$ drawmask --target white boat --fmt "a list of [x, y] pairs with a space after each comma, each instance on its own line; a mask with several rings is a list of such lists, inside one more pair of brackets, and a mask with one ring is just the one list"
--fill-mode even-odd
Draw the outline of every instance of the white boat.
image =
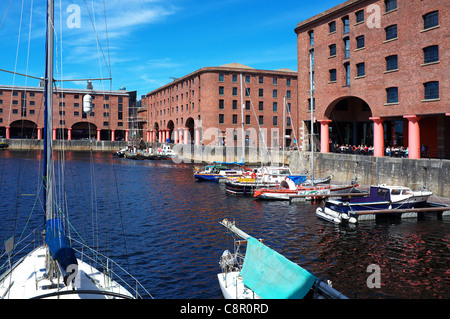
[[261, 188], [275, 187], [287, 178], [297, 181], [300, 183], [306, 181], [306, 174], [293, 174], [289, 168], [290, 167], [263, 166], [263, 167], [255, 169], [242, 177], [238, 178], [230, 179], [225, 182], [227, 192], [236, 195], [253, 196], [255, 190]]
[[[228, 251], [224, 252], [219, 263], [221, 267], [221, 272], [217, 275], [220, 287], [225, 299], [311, 299], [348, 299], [344, 295], [319, 279], [306, 270], [265, 245], [259, 240], [248, 235], [226, 219], [220, 223], [243, 240], [235, 241], [236, 250], [233, 254]], [[246, 250], [245, 254], [241, 253], [239, 249], [241, 243], [246, 245]]]
[[[55, 191], [56, 187], [54, 166], [52, 132], [53, 122], [53, 87], [54, 79], [53, 75], [54, 63], [53, 59], [54, 43], [54, 4], [52, 0], [47, 3], [47, 37], [45, 89], [45, 113], [44, 152], [43, 205], [45, 216], [45, 227], [42, 233], [44, 238], [42, 243], [32, 241], [39, 246], [21, 258], [13, 266], [11, 263], [12, 257], [22, 252], [16, 250], [19, 245], [13, 236], [5, 242], [5, 250], [8, 260], [5, 271], [0, 277], [0, 299], [39, 299], [50, 298], [61, 299], [65, 298], [76, 299], [100, 298], [105, 299], [125, 299], [142, 297], [135, 289], [139, 287], [145, 290], [137, 281], [124, 286], [111, 278], [120, 278], [112, 270], [114, 264], [114, 269], [121, 268], [116, 263], [78, 241], [78, 247], [82, 247], [83, 251], [77, 251], [75, 247], [76, 238], [70, 238], [65, 231], [64, 225], [68, 224], [67, 217], [59, 204], [57, 206]], [[102, 271], [94, 268], [87, 261], [87, 251], [93, 252], [97, 262], [101, 260], [104, 265]], [[83, 108], [89, 108], [90, 105], [83, 104]], [[29, 247], [20, 241], [21, 246]]]

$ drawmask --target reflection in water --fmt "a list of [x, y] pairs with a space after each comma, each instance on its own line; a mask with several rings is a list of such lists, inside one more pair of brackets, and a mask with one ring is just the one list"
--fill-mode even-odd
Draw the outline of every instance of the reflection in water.
[[[267, 202], [227, 195], [223, 184], [195, 182], [192, 175], [192, 166], [187, 164], [174, 164], [170, 161], [136, 161], [114, 158], [108, 153], [94, 153], [92, 159], [89, 152], [66, 152], [67, 161], [63, 180], [69, 190], [58, 194], [67, 201], [67, 211], [75, 228], [90, 245], [106, 253], [120, 264], [128, 264], [128, 270], [157, 298], [222, 298], [216, 275], [219, 270], [218, 261], [224, 249], [233, 250], [231, 238], [219, 223], [225, 217], [236, 222], [239, 227], [252, 236], [263, 239], [266, 244], [322, 279], [332, 281], [335, 288], [351, 298], [446, 298], [450, 296], [448, 265], [450, 218], [437, 219], [434, 215], [419, 221], [412, 219], [380, 222], [368, 221], [352, 227], [336, 226], [316, 218], [314, 212], [318, 204], [304, 203]], [[0, 233], [4, 240], [20, 232], [28, 217], [30, 207], [35, 206], [35, 197], [15, 194], [40, 194], [36, 184], [40, 174], [41, 159], [34, 153], [2, 151], [0, 155], [0, 190], [2, 195]], [[366, 268], [372, 264], [380, 265], [381, 274], [381, 288], [369, 289], [366, 282], [369, 275]], [[31, 228], [41, 224], [43, 220], [38, 202], [35, 217], [27, 227]], [[27, 173], [18, 174], [24, 168], [28, 169]], [[31, 160], [23, 159], [31, 154]]]

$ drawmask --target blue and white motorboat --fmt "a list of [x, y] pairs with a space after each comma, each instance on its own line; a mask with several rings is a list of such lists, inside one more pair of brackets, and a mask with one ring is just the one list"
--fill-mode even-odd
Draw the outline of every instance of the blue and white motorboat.
[[320, 207], [315, 211], [318, 217], [329, 221], [338, 224], [344, 221], [348, 221], [355, 224], [357, 221], [358, 212], [365, 211], [383, 211], [390, 210], [389, 214], [395, 213], [395, 209], [408, 209], [425, 207], [428, 199], [433, 193], [427, 190], [413, 191], [410, 188], [402, 186], [393, 186], [382, 184], [370, 187], [369, 196], [363, 197], [338, 200], [329, 200], [325, 202], [325, 207]]
[[244, 170], [235, 169], [231, 169], [227, 166], [220, 164], [214, 164], [212, 165], [207, 165], [203, 171], [199, 171], [198, 168], [194, 173], [194, 178], [199, 181], [210, 181], [217, 182], [223, 180], [227, 180], [230, 178], [235, 178], [242, 177], [244, 173]]

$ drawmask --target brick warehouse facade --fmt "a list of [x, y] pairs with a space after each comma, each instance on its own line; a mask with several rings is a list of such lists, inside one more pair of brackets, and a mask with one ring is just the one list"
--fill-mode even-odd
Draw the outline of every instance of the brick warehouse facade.
[[[450, 3], [446, 0], [350, 0], [298, 24], [296, 28], [298, 51], [298, 73], [299, 119], [309, 128], [310, 123], [309, 66], [310, 52], [313, 57], [315, 131], [320, 133], [321, 152], [328, 152], [330, 143], [361, 145], [374, 145], [374, 156], [383, 156], [385, 147], [409, 147], [409, 158], [431, 157], [450, 158], [449, 50], [449, 17]], [[427, 145], [428, 154], [420, 153], [422, 145]]]
[[[254, 146], [265, 144], [269, 147], [279, 148], [282, 144], [283, 113], [284, 97], [286, 97], [285, 124], [286, 146], [293, 146], [298, 133], [297, 108], [297, 72], [285, 69], [272, 71], [268, 70], [259, 70], [239, 64], [234, 63], [217, 67], [205, 67], [178, 79], [147, 94], [142, 100], [142, 107], [139, 116], [143, 121], [143, 129], [146, 140], [150, 142], [169, 140], [174, 143], [204, 145], [241, 145], [241, 125], [242, 121], [241, 110], [241, 83], [240, 78], [242, 73], [242, 101], [244, 105], [243, 114], [245, 137], [245, 145]], [[259, 132], [264, 136], [264, 141]]]
[[[63, 139], [68, 140], [85, 139], [90, 137], [99, 140], [128, 140], [130, 127], [130, 117], [132, 117], [132, 111], [136, 109], [136, 91], [128, 91], [124, 90], [110, 91], [67, 89], [58, 88], [54, 94], [53, 121], [53, 139]], [[44, 123], [44, 87], [22, 87], [0, 86], [0, 137], [8, 138], [19, 138], [42, 139]], [[83, 97], [88, 94], [92, 97], [92, 110], [89, 114], [83, 113]]]

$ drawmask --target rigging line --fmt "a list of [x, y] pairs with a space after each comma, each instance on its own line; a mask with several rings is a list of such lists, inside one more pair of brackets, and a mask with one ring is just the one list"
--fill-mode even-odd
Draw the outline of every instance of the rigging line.
[[[16, 54], [15, 61], [14, 72], [16, 72], [17, 68], [19, 52], [20, 44], [21, 33], [22, 25], [23, 14], [24, 8], [24, 0], [22, 0], [21, 12], [20, 16], [19, 25], [19, 29], [17, 43]], [[13, 82], [11, 95], [9, 112], [8, 117], [8, 123], [11, 123], [11, 113], [12, 107], [13, 93], [15, 86], [15, 73], [13, 76]]]
[[100, 50], [104, 59], [110, 76], [111, 76], [111, 71], [107, 64], [105, 55], [103, 51], [103, 49], [100, 42], [98, 34], [95, 27], [95, 22], [93, 21], [91, 13], [87, 4], [86, 0], [84, 0], [85, 5], [94, 30], [98, 44], [100, 48]]
[[0, 69], [0, 72], [10, 73], [13, 74], [26, 77], [37, 79], [37, 80], [41, 80], [42, 78], [29, 75], [16, 72], [3, 69]]
[[[261, 138], [262, 141], [267, 154], [270, 160], [271, 164], [272, 166], [273, 164], [272, 158], [267, 146], [264, 136], [261, 131], [261, 126], [260, 128], [259, 120], [257, 117], [254, 106], [253, 105], [252, 100], [250, 96], [250, 92], [248, 90], [250, 102], [253, 111], [254, 117], [255, 115], [255, 120], [258, 126], [258, 140]], [[247, 86], [245, 82], [244, 83], [245, 87], [245, 91], [247, 92]], [[243, 133], [244, 135], [244, 132]], [[261, 162], [262, 164], [262, 161]]]
[[8, 12], [11, 4], [12, 2], [12, 0], [10, 0], [9, 4], [8, 5], [7, 9], [0, 25], [0, 31], [4, 22]]

